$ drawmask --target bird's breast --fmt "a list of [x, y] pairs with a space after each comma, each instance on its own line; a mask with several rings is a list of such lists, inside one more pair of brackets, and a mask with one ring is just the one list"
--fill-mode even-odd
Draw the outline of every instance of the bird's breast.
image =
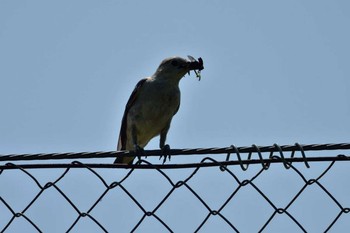
[[142, 128], [146, 130], [155, 131], [156, 135], [161, 131], [176, 112], [180, 103], [180, 92], [178, 87], [169, 88], [165, 88], [161, 86], [153, 85], [144, 90], [140, 95], [134, 105], [130, 110], [129, 115], [130, 119], [138, 128]]
[[160, 89], [153, 91], [152, 95], [148, 95], [144, 98], [145, 100], [143, 106], [141, 106], [142, 110], [142, 112], [146, 118], [152, 119], [156, 118], [160, 120], [164, 118], [166, 121], [174, 115], [176, 110], [179, 105], [180, 101], [180, 94], [178, 91], [174, 90], [169, 90], [165, 91]]

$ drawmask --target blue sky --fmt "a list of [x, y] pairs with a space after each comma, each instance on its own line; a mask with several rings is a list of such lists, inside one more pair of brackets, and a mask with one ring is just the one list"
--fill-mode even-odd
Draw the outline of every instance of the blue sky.
[[[198, 82], [194, 74], [184, 77], [180, 85], [182, 93], [182, 104], [172, 123], [167, 142], [174, 148], [223, 147], [233, 144], [238, 146], [283, 144], [348, 142], [350, 134], [349, 116], [350, 112], [350, 92], [349, 41], [350, 5], [349, 1], [272, 1], [89, 1], [19, 1], [1, 0], [0, 5], [0, 153], [78, 152], [83, 151], [108, 151], [115, 150], [122, 116], [127, 99], [139, 79], [152, 75], [162, 59], [173, 55], [203, 57], [205, 68], [202, 73], [202, 80]], [[173, 162], [187, 162], [199, 159], [185, 157], [173, 158]], [[150, 149], [157, 148], [159, 139], [155, 139], [146, 147]], [[84, 177], [84, 172], [75, 171], [77, 177]], [[156, 158], [150, 158], [150, 162], [159, 162]], [[139, 183], [135, 180], [136, 193]], [[101, 162], [112, 162], [112, 158]], [[110, 170], [106, 176], [112, 176]]]

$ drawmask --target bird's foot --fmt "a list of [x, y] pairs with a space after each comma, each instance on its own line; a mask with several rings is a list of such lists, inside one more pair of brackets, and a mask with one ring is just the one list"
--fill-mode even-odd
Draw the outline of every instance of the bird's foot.
[[164, 157], [163, 161], [163, 165], [166, 161], [168, 157], [169, 161], [171, 160], [170, 150], [170, 146], [167, 144], [165, 145], [161, 148], [161, 154], [162, 154], [159, 159], [159, 160], [163, 158], [161, 157]]
[[145, 156], [145, 153], [143, 148], [137, 145], [134, 145], [134, 151], [138, 160], [141, 160], [141, 156]]

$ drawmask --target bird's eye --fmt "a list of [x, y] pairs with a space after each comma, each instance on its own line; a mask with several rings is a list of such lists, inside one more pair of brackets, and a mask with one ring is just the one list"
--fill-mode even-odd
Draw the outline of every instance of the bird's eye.
[[174, 60], [170, 63], [174, 66], [178, 66], [178, 62], [175, 60]]

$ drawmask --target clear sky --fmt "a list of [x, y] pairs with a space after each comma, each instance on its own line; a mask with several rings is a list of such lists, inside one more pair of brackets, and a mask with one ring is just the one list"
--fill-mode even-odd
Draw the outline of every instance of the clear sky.
[[[15, 153], [101, 151], [115, 150], [122, 116], [127, 99], [139, 79], [152, 75], [162, 59], [173, 55], [203, 57], [205, 68], [202, 72], [202, 80], [198, 82], [194, 74], [184, 77], [180, 85], [182, 93], [181, 107], [174, 119], [167, 140], [172, 148], [223, 147], [233, 144], [238, 146], [284, 144], [349, 142], [350, 130], [349, 118], [350, 112], [350, 68], [349, 63], [350, 45], [350, 2], [345, 0], [323, 1], [280, 1], [276, 0], [260, 1], [111, 1], [78, 0], [74, 1], [50, 1], [0, 0], [0, 154]], [[130, 188], [139, 193], [148, 192], [149, 187], [163, 187], [156, 182], [144, 187], [137, 178], [136, 172], [134, 183], [130, 182]], [[86, 179], [84, 171], [73, 171], [70, 179]], [[247, 218], [240, 219], [242, 229], [253, 230]], [[189, 232], [194, 230], [187, 223], [175, 230]], [[154, 139], [146, 148], [155, 149], [158, 145], [158, 139]], [[174, 163], [191, 161], [188, 157], [172, 159]], [[121, 171], [113, 170], [106, 172], [108, 181], [116, 173]], [[116, 211], [104, 205], [104, 213], [112, 214]], [[270, 172], [272, 176], [279, 176], [283, 169]], [[168, 214], [173, 218], [177, 218], [181, 211]], [[36, 171], [45, 181], [47, 173]], [[68, 187], [75, 186], [72, 180], [64, 184]], [[110, 163], [114, 159], [93, 161]], [[211, 179], [207, 179], [203, 184], [211, 186]], [[216, 195], [209, 187], [206, 192]], [[124, 231], [130, 230], [125, 222]], [[148, 160], [152, 162], [158, 162], [157, 158]], [[54, 198], [49, 191], [47, 198]], [[201, 170], [205, 175], [210, 170]], [[55, 224], [50, 219], [46, 224]], [[85, 187], [88, 194], [90, 189]]]

